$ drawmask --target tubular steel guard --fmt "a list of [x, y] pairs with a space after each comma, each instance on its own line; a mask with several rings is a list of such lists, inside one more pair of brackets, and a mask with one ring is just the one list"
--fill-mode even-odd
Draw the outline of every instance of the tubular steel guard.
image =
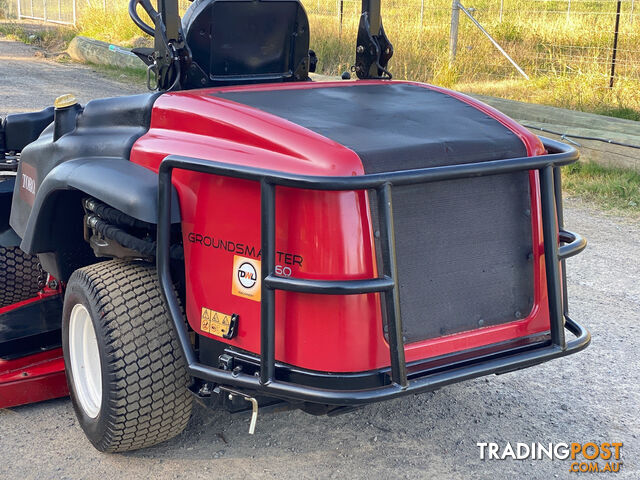
[[[160, 284], [191, 375], [210, 382], [242, 388], [286, 399], [336, 405], [359, 405], [436, 388], [487, 374], [508, 372], [580, 351], [590, 344], [590, 332], [567, 316], [565, 259], [582, 252], [587, 242], [580, 236], [562, 229], [563, 216], [562, 212], [560, 167], [577, 161], [579, 156], [576, 149], [565, 144], [541, 137], [548, 154], [539, 156], [345, 177], [309, 176], [172, 155], [166, 157], [159, 167], [159, 203], [157, 265]], [[393, 221], [392, 186], [426, 183], [515, 172], [539, 170], [545, 260], [550, 316], [550, 341], [527, 351], [506, 352], [501, 356], [473, 363], [460, 368], [446, 369], [408, 380], [400, 312]], [[170, 244], [172, 171], [179, 169], [257, 181], [261, 188], [261, 246], [263, 254], [262, 272], [260, 377], [222, 370], [199, 363], [191, 344], [188, 330], [175, 293], [170, 272]], [[324, 389], [275, 380], [275, 290], [330, 295], [345, 295], [381, 292], [389, 328], [390, 370], [391, 383], [375, 388], [352, 390]], [[378, 197], [383, 257], [382, 277], [364, 280], [326, 281], [275, 277], [275, 186], [328, 191], [375, 190]], [[577, 338], [565, 341], [565, 326]], [[569, 243], [560, 247], [558, 242]]]

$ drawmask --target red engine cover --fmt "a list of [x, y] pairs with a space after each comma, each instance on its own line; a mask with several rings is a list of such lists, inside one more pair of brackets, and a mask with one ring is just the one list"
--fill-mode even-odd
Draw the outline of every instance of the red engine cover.
[[[186, 314], [190, 325], [198, 333], [255, 353], [259, 353], [260, 325], [259, 277], [260, 245], [260, 186], [255, 182], [177, 170], [173, 180], [179, 194], [187, 278]], [[281, 118], [250, 107], [211, 96], [213, 89], [164, 94], [155, 102], [150, 131], [134, 144], [131, 161], [156, 171], [165, 155], [176, 154], [300, 174], [344, 176], [365, 174], [362, 163], [353, 151], [327, 138]], [[311, 279], [359, 279], [376, 277], [377, 271], [367, 192], [317, 192], [278, 187], [276, 196], [277, 254], [278, 274]], [[388, 345], [384, 337], [378, 295], [328, 296], [282, 292], [276, 292], [276, 360], [302, 368], [330, 372], [352, 372], [376, 369], [389, 365]], [[543, 258], [537, 176], [531, 173], [535, 288], [534, 307], [527, 319], [406, 345], [407, 362], [503, 341], [547, 330], [549, 326]], [[540, 141], [532, 134], [495, 110], [463, 95], [447, 91], [451, 95], [490, 115], [518, 135], [526, 145], [529, 156], [544, 153]], [[216, 314], [221, 316], [235, 314], [239, 316], [237, 335], [229, 341], [210, 333], [209, 317]], [[344, 87], [345, 83], [308, 83], [292, 85], [229, 87], [225, 90], [251, 89], [255, 90]]]

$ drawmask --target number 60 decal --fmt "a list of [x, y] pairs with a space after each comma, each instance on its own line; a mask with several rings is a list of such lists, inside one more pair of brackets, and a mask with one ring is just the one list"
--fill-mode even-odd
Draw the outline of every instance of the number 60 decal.
[[275, 268], [275, 274], [279, 276], [290, 277], [292, 274], [292, 270], [290, 267], [286, 266], [276, 265]]

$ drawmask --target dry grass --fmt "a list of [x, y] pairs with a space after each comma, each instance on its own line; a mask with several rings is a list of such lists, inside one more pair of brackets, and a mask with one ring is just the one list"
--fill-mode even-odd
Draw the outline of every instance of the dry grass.
[[[129, 1], [116, 0], [110, 3], [108, 14], [106, 18], [101, 6], [91, 6], [91, 4], [86, 4], [80, 9], [78, 17], [78, 30], [81, 35], [130, 48], [136, 46], [141, 46], [142, 43], [152, 44], [150, 38], [143, 33], [132, 21], [128, 14], [127, 6]], [[141, 7], [139, 9], [140, 17], [148, 23], [152, 23]]]
[[[425, 0], [424, 26], [420, 25], [420, 0], [391, 0], [383, 4], [383, 13], [387, 34], [396, 48], [390, 69], [396, 78], [424, 81], [460, 90], [640, 120], [640, 97], [636, 94], [640, 83], [640, 50], [635, 50], [640, 43], [640, 29], [628, 21], [628, 10], [622, 18], [618, 58], [618, 78], [613, 89], [607, 88], [614, 16], [610, 13], [615, 2], [580, 2], [577, 7], [592, 14], [577, 13], [567, 18], [565, 13], [551, 13], [566, 10], [567, 2], [529, 2], [525, 0], [505, 0], [505, 13], [501, 22], [497, 8], [499, 2], [488, 0], [475, 0], [472, 5], [477, 9], [474, 15], [531, 77], [530, 81], [524, 80], [469, 20], [461, 14], [457, 57], [454, 66], [449, 65], [449, 38], [450, 2], [442, 0]], [[310, 13], [312, 46], [319, 56], [322, 73], [336, 75], [347, 69], [353, 61], [359, 2], [345, 2], [345, 13], [341, 33], [334, 0], [305, 0], [308, 12], [323, 11], [324, 15]], [[530, 13], [533, 8], [549, 12]]]

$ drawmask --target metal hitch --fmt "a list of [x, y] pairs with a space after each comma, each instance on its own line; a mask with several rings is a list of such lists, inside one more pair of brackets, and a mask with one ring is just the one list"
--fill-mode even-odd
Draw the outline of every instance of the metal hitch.
[[257, 399], [248, 395], [229, 388], [220, 386], [213, 390], [217, 393], [223, 392], [227, 392], [229, 400], [233, 400], [234, 396], [238, 396], [251, 403], [252, 409], [251, 419], [248, 433], [252, 436], [255, 432], [255, 429], [257, 421], [258, 413], [258, 403]]

